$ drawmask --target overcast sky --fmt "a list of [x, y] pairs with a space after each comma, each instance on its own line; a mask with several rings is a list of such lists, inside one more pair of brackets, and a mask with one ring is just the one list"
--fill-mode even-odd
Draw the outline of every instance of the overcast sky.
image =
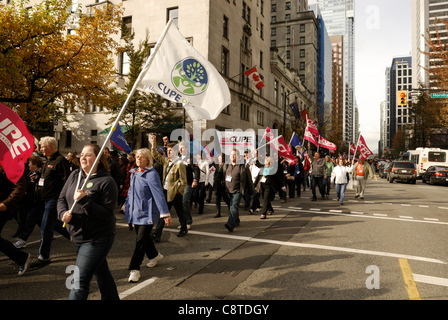
[[[355, 0], [355, 96], [359, 110], [360, 130], [371, 150], [377, 152], [380, 130], [380, 103], [385, 100], [385, 69], [390, 66], [394, 57], [411, 55], [412, 44], [411, 37], [411, 0]], [[316, 3], [316, 0], [309, 0], [309, 4]]]

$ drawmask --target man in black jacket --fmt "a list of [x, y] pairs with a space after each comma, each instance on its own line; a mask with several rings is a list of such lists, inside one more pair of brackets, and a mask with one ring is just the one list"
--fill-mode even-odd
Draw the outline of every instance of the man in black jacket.
[[244, 195], [245, 190], [249, 190], [249, 194], [253, 194], [253, 184], [249, 168], [244, 165], [244, 163], [238, 164], [237, 163], [238, 150], [234, 149], [230, 152], [230, 163], [223, 165], [220, 177], [225, 184], [225, 190], [230, 201], [228, 222], [224, 226], [231, 232], [233, 232], [234, 228], [240, 224], [239, 213], [239, 205], [242, 195]]
[[179, 145], [180, 158], [185, 165], [186, 169], [187, 179], [187, 185], [184, 191], [182, 204], [186, 215], [187, 222], [187, 228], [189, 229], [193, 221], [192, 219], [191, 212], [189, 205], [189, 202], [194, 189], [197, 185], [200, 178], [200, 172], [199, 167], [195, 164], [191, 155], [188, 151], [188, 146], [186, 141], [182, 141]]
[[50, 263], [50, 251], [54, 233], [55, 230], [68, 239], [71, 239], [66, 229], [62, 227], [62, 222], [57, 219], [57, 200], [62, 189], [70, 173], [69, 163], [67, 159], [58, 152], [57, 147], [57, 142], [55, 138], [47, 136], [40, 139], [40, 150], [47, 160], [42, 169], [42, 175], [38, 182], [38, 191], [45, 206], [41, 224], [41, 229], [42, 241], [39, 250], [39, 256], [37, 261], [32, 264], [33, 267], [40, 267]]

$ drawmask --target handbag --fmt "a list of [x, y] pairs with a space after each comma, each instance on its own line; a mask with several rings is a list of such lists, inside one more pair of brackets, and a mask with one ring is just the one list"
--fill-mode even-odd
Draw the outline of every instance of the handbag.
[[347, 190], [354, 190], [354, 183], [353, 185], [354, 180], [350, 179], [346, 187]]

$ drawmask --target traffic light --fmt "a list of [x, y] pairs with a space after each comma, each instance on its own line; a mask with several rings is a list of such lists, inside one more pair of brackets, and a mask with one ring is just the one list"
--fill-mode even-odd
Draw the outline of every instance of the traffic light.
[[400, 90], [398, 91], [397, 92], [397, 105], [400, 106], [407, 106], [407, 91], [405, 90]]

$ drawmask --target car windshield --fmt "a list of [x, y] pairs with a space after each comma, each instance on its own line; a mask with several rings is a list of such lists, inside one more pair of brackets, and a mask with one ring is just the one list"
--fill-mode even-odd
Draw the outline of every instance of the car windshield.
[[386, 163], [383, 168], [383, 169], [387, 169], [388, 168], [390, 164], [388, 163]]
[[444, 166], [439, 166], [435, 168], [435, 171], [448, 171], [448, 167]]
[[414, 164], [413, 163], [405, 162], [397, 162], [394, 164], [394, 168], [414, 168]]

